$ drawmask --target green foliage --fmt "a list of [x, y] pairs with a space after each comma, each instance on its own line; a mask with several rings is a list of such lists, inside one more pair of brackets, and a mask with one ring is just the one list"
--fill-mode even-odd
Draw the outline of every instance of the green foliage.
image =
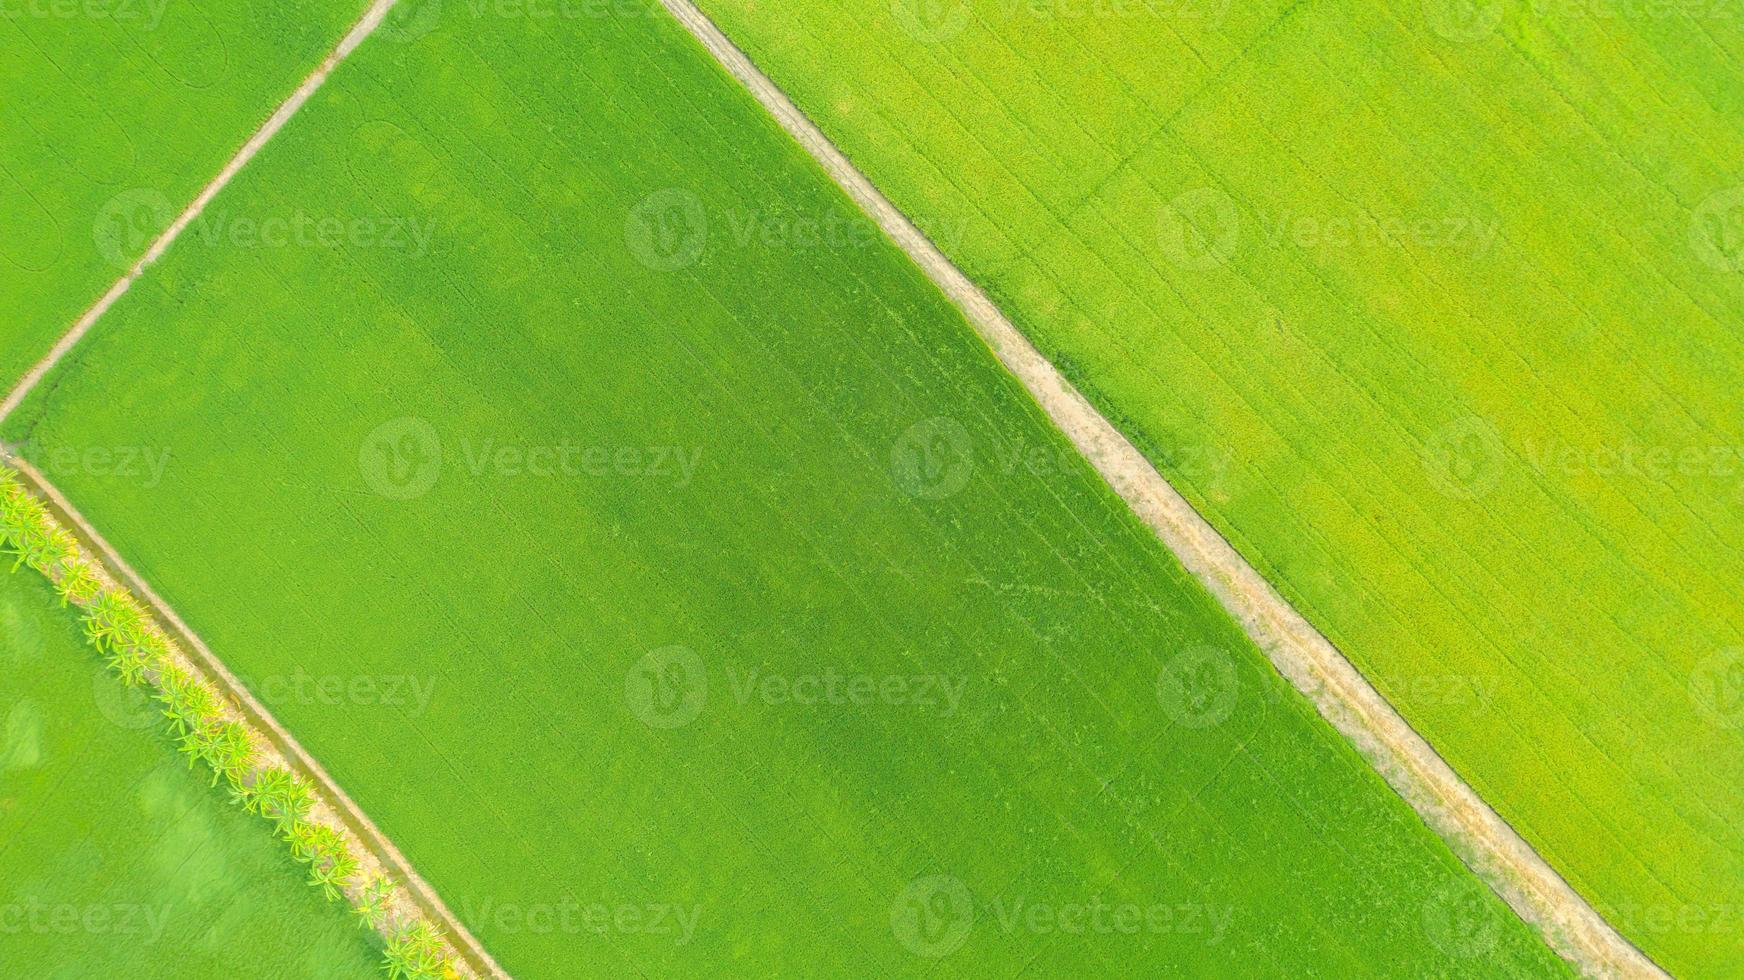
[[384, 925], [386, 916], [394, 898], [395, 886], [379, 874], [372, 874], [359, 891], [355, 899], [354, 911], [363, 926], [371, 930], [378, 930]]
[[439, 980], [451, 972], [453, 958], [439, 934], [426, 921], [420, 920], [397, 931], [388, 941], [383, 964], [390, 980]]

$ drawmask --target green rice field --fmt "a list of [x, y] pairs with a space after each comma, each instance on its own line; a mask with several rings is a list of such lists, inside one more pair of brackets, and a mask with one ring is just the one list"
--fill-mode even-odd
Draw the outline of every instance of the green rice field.
[[[212, 205], [231, 224], [182, 237], [0, 432], [50, 476], [379, 825], [512, 976], [1559, 976], [1569, 968], [1486, 888], [1287, 683], [1060, 436], [953, 309], [678, 26], [651, 5], [623, 3], [609, 16], [515, 16], [508, 7], [414, 5], [368, 42]], [[312, 232], [271, 242], [234, 234], [235, 221], [299, 223]]]
[[375, 975], [373, 952], [355, 922], [303, 884], [293, 862], [263, 824], [229, 808], [199, 773], [189, 772], [162, 731], [157, 709], [105, 671], [47, 585], [32, 573], [0, 571], [0, 663], [8, 678], [0, 693], [0, 976], [49, 980], [103, 977], [231, 980], [238, 977], [362, 978]]
[[859, 0], [786, 4], [706, 0], [701, 5], [1146, 453], [1197, 508], [1355, 663], [1480, 794], [1631, 940], [1676, 975], [1721, 977], [1744, 973], [1744, 609], [1734, 585], [1744, 570], [1744, 427], [1736, 405], [1744, 370], [1744, 170], [1744, 11], [1727, 4], [1185, 3], [1106, 4]]
[[10, 386], [133, 263], [334, 45], [364, 8], [363, 0], [279, 0], [273, 3], [218, 3], [187, 0], [14, 0], [0, 7], [0, 203], [0, 385]]

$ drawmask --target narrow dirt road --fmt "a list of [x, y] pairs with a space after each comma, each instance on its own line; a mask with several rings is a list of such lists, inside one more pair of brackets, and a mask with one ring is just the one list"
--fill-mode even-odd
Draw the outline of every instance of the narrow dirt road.
[[959, 269], [901, 213], [787, 97], [690, 0], [661, 0], [664, 5], [753, 95], [879, 226], [963, 312], [991, 349], [1092, 465], [1201, 583], [1212, 592], [1280, 671], [1357, 748], [1392, 786], [1485, 882], [1525, 920], [1540, 929], [1553, 948], [1589, 976], [1663, 977], [1667, 974], [1616, 931], [1489, 806], [1469, 787], [1326, 638], [1282, 597], [1064, 377]]
[[299, 773], [314, 789], [317, 802], [311, 817], [344, 832], [351, 849], [364, 863], [358, 882], [371, 871], [381, 873], [397, 884], [412, 906], [407, 911], [427, 920], [444, 934], [469, 976], [508, 979], [508, 975], [446, 906], [400, 851], [317, 762], [110, 545], [39, 471], [23, 460], [9, 458], [3, 462], [18, 471], [32, 492], [47, 502], [56, 521], [75, 535], [85, 554], [98, 562], [107, 584], [123, 586], [146, 604], [160, 630], [173, 642], [178, 665], [212, 686], [236, 706], [241, 720], [255, 737], [261, 763]]

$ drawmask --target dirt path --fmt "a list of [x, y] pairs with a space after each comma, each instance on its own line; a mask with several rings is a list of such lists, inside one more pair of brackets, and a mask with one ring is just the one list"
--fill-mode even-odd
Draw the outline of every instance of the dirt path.
[[765, 108], [963, 312], [995, 354], [1114, 489], [1236, 619], [1274, 664], [1341, 734], [1350, 739], [1384, 778], [1492, 889], [1525, 920], [1540, 929], [1554, 949], [1590, 976], [1665, 977], [1665, 973], [1617, 932], [1440, 758], [1332, 643], [1287, 602], [1060, 373], [961, 271], [901, 213], [755, 65], [690, 0], [661, 0], [664, 5]]
[[185, 229], [193, 223], [210, 203], [325, 83], [332, 71], [378, 28], [398, 0], [376, 0], [321, 64], [311, 73], [177, 218], [154, 240], [145, 254], [86, 311], [39, 362], [35, 363], [0, 404], [0, 423], [4, 422], [51, 370], [82, 340], [95, 324], [168, 249]]
[[401, 911], [426, 919], [445, 935], [469, 976], [509, 979], [507, 975], [465, 926], [458, 921], [400, 851], [318, 763], [217, 658], [205, 644], [39, 471], [22, 459], [5, 460], [26, 480], [30, 490], [47, 502], [57, 522], [76, 536], [85, 554], [99, 563], [106, 584], [123, 586], [146, 604], [162, 633], [173, 642], [172, 654], [180, 666], [222, 693], [238, 710], [238, 717], [254, 734], [261, 763], [286, 769], [305, 777], [317, 795], [312, 818], [342, 831], [363, 866], [355, 881], [363, 881], [370, 872], [379, 872], [398, 885], [411, 906]]
[[[505, 978], [509, 977], [394, 845], [307, 751], [279, 724], [200, 639], [41, 473], [21, 459], [7, 459], [50, 505], [58, 521], [76, 535], [110, 580], [123, 585], [148, 604], [161, 629], [182, 651], [181, 665], [229, 697], [258, 738], [264, 760], [304, 775], [317, 794], [316, 817], [344, 831], [367, 870], [379, 870], [400, 886], [417, 912], [442, 930], [471, 976]], [[381, 25], [398, 0], [375, 0], [349, 32], [146, 251], [21, 379], [0, 405], [2, 423], [86, 335], [97, 322], [168, 249], [214, 199], [326, 82], [332, 71]]]

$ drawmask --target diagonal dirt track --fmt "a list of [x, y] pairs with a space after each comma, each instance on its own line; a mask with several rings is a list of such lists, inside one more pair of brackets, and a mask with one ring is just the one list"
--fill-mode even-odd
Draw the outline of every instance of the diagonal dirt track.
[[1446, 763], [1324, 635], [1303, 617], [1186, 501], [1135, 446], [1098, 412], [963, 273], [881, 193], [802, 111], [689, 0], [661, 0], [662, 4], [831, 176], [836, 182], [963, 312], [989, 347], [1100, 474], [1200, 582], [1217, 598], [1286, 678], [1313, 703], [1324, 718], [1354, 744], [1389, 784], [1518, 915], [1539, 929], [1553, 948], [1589, 976], [1665, 978], [1666, 973], [1623, 937]]
[[439, 927], [471, 977], [510, 978], [465, 926], [457, 919], [407, 859], [320, 765], [241, 683], [199, 638], [38, 470], [22, 459], [8, 458], [3, 461], [22, 476], [30, 490], [45, 501], [58, 524], [73, 533], [87, 556], [99, 563], [105, 578], [128, 589], [145, 604], [159, 629], [178, 647], [180, 665], [221, 693], [236, 708], [261, 747], [263, 761], [290, 770], [307, 780], [318, 800], [316, 816], [343, 829], [355, 854], [365, 857], [365, 870], [379, 871], [399, 886], [418, 916]]
[[145, 254], [85, 312], [42, 359], [33, 365], [0, 403], [0, 423], [4, 422], [57, 364], [82, 340], [96, 323], [168, 249], [214, 199], [324, 84], [334, 69], [379, 27], [398, 0], [375, 0], [359, 20], [286, 101], [282, 103], [178, 217], [151, 244]]

